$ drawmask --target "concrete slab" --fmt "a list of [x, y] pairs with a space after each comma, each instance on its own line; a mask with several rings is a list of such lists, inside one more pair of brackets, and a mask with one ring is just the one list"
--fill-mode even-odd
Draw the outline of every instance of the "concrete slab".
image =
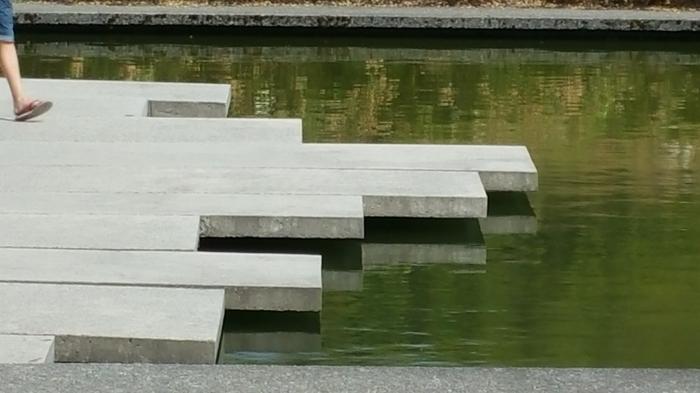
[[28, 284], [4, 284], [0, 285], [0, 316], [0, 334], [55, 335], [55, 360], [59, 362], [117, 362], [196, 363], [212, 363], [216, 362], [224, 310], [224, 290], [99, 286]]
[[398, 264], [421, 264], [444, 263], [473, 264], [485, 264], [487, 252], [485, 246], [466, 244], [395, 244], [373, 243], [362, 243], [362, 259], [364, 268], [369, 268], [376, 266]]
[[54, 213], [86, 215], [94, 214], [105, 215], [200, 216], [200, 233], [201, 237], [314, 238], [364, 238], [364, 216], [362, 198], [358, 196], [272, 195], [252, 195], [175, 193], [23, 193], [0, 192], [0, 214], [50, 214]]
[[525, 216], [491, 216], [484, 218], [480, 218], [479, 222], [482, 233], [490, 235], [533, 234], [537, 234], [538, 224], [536, 216]]
[[[300, 119], [179, 119], [157, 118], [136, 118], [122, 117], [118, 118], [94, 117], [87, 123], [85, 119], [68, 117], [58, 119], [59, 113], [55, 116], [42, 118], [34, 122], [6, 122], [0, 129], [0, 142], [50, 142], [54, 145], [58, 142], [143, 143], [186, 143], [236, 144], [263, 143], [267, 146], [274, 144], [302, 143], [302, 124]], [[34, 158], [41, 158], [33, 154]]]
[[4, 192], [55, 192], [112, 193], [127, 192], [241, 194], [314, 195], [362, 195], [365, 216], [416, 217], [486, 217], [486, 194], [477, 173], [465, 172], [313, 169], [217, 169], [191, 169], [141, 168], [137, 171], [126, 167], [14, 167], [0, 172], [0, 189]]
[[142, 29], [146, 26], [159, 28], [178, 27], [190, 29], [205, 28], [274, 29], [295, 28], [322, 29], [326, 32], [356, 30], [375, 33], [379, 30], [436, 30], [469, 32], [473, 33], [485, 31], [508, 32], [513, 35], [528, 31], [559, 36], [572, 31], [580, 35], [590, 31], [607, 32], [684, 32], [688, 33], [700, 31], [700, 13], [696, 11], [621, 9], [546, 8], [542, 7], [525, 8], [485, 6], [481, 7], [439, 7], [324, 5], [307, 5], [300, 7], [293, 4], [269, 6], [186, 6], [174, 8], [165, 6], [110, 6], [86, 4], [69, 5], [22, 2], [16, 6], [18, 26], [29, 28], [35, 26], [52, 27], [60, 32], [67, 25], [97, 27], [107, 30], [116, 26]]
[[[72, 102], [80, 100], [92, 101], [92, 105], [108, 108], [112, 102], [126, 102], [133, 99], [152, 101], [154, 105], [145, 107], [146, 113], [153, 116], [182, 117], [226, 117], [230, 100], [230, 85], [226, 84], [137, 82], [113, 81], [77, 80], [36, 79], [27, 79], [23, 81], [27, 91], [40, 91], [45, 99], [55, 101], [62, 109], [51, 111], [54, 115], [64, 113], [74, 107], [61, 105], [61, 101]], [[0, 86], [0, 97], [7, 97], [9, 93], [7, 86]], [[112, 114], [96, 112], [101, 116]], [[96, 117], [93, 112], [91, 117]]]
[[321, 311], [321, 257], [310, 255], [258, 254], [231, 253], [139, 252], [76, 250], [0, 249], [0, 282], [66, 284], [174, 287], [212, 289], [224, 289], [226, 293], [225, 308], [239, 310], [304, 311]]
[[0, 364], [38, 364], [53, 363], [54, 359], [54, 336], [12, 335], [6, 335], [0, 334]]
[[295, 146], [281, 145], [260, 147], [259, 145], [193, 144], [165, 145], [110, 143], [14, 143], [0, 143], [0, 165], [17, 165], [139, 166], [209, 168], [283, 168], [405, 170], [458, 171], [479, 172], [486, 191], [536, 191], [538, 186], [538, 172], [525, 146], [455, 145], [343, 144], [300, 144]]
[[63, 215], [21, 215], [5, 214], [0, 216], [0, 248], [102, 249], [115, 250], [169, 250], [192, 251], [197, 249], [199, 237], [199, 217], [147, 216]]
[[364, 274], [362, 270], [335, 270], [325, 269], [322, 271], [323, 289], [324, 292], [358, 292], [363, 290], [363, 276]]
[[[52, 110], [46, 114], [36, 119], [30, 121], [25, 124], [57, 123], [67, 118], [74, 119], [81, 119], [86, 123], [90, 122], [86, 119], [92, 119], [96, 117], [107, 118], [116, 118], [131, 117], [142, 118], [148, 115], [148, 101], [144, 98], [112, 97], [102, 100], [90, 98], [67, 97], [60, 95], [51, 98], [46, 97], [53, 102], [54, 106]], [[12, 108], [11, 101], [7, 98], [10, 95], [2, 95], [0, 99], [0, 108]], [[10, 120], [14, 118], [9, 112], [0, 112], [3, 120]]]

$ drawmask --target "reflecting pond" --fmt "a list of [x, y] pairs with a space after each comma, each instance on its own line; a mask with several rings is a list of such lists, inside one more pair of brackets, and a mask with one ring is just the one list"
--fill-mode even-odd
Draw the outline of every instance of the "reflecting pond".
[[454, 38], [394, 40], [367, 38], [284, 37], [157, 37], [24, 35], [19, 46], [24, 75], [35, 77], [214, 82], [230, 84], [234, 95], [231, 116], [303, 117], [306, 142], [443, 143], [526, 144], [540, 172], [540, 190], [524, 201], [523, 195], [494, 195], [489, 222], [413, 223], [369, 222], [368, 229], [376, 239], [360, 243], [308, 244], [330, 256], [324, 270], [324, 309], [321, 315], [228, 314], [222, 362], [317, 364], [653, 367], [700, 367], [700, 159], [695, 149], [700, 137], [700, 46], [695, 43], [624, 41], [586, 42], [492, 41]]

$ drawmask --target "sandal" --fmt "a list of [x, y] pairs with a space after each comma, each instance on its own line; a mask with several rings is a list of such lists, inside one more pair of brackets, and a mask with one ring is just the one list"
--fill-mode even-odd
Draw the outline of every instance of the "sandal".
[[47, 112], [52, 108], [53, 104], [49, 101], [45, 101], [35, 100], [16, 113], [15, 121], [24, 121], [32, 119], [43, 114]]

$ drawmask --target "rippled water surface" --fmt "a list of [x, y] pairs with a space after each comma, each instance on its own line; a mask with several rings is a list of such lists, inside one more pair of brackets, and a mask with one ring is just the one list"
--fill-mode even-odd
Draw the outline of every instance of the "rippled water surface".
[[331, 255], [326, 262], [324, 308], [322, 315], [229, 315], [224, 340], [223, 362], [319, 364], [700, 367], [700, 159], [695, 149], [700, 137], [700, 46], [694, 43], [648, 42], [577, 42], [479, 41], [462, 39], [408, 40], [220, 37], [24, 36], [20, 48], [24, 74], [36, 77], [218, 82], [231, 84], [233, 93], [232, 116], [303, 117], [305, 141], [326, 142], [494, 143], [527, 145], [540, 172], [540, 191], [528, 196], [536, 218], [519, 195], [497, 195], [493, 197], [492, 221], [482, 224], [483, 236], [470, 221], [445, 224], [416, 222], [408, 224], [372, 223], [375, 242], [312, 245]]

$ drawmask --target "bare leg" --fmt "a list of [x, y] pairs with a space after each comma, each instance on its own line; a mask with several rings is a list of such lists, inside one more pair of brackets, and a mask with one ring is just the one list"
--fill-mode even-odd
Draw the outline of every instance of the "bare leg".
[[20, 71], [16, 49], [14, 43], [8, 42], [0, 42], [0, 65], [7, 80], [12, 94], [15, 112], [18, 112], [22, 108], [29, 104], [31, 100], [25, 96], [21, 82], [21, 78]]

